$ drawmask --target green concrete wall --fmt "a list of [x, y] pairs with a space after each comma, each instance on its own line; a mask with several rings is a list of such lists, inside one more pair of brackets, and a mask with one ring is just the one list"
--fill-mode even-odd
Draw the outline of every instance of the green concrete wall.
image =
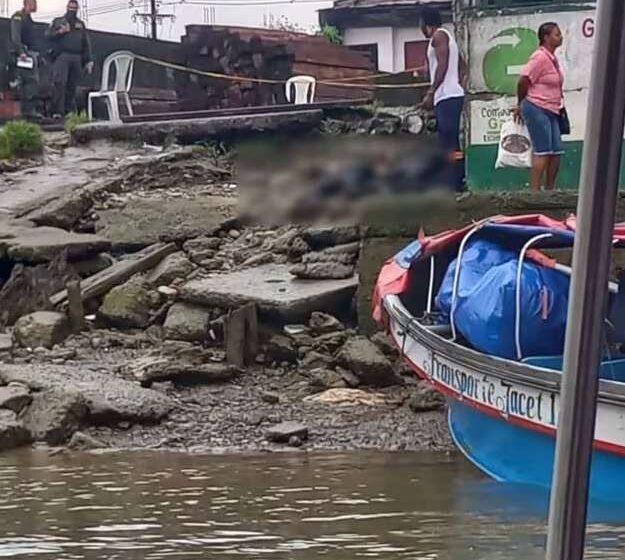
[[[475, 191], [494, 190], [516, 191], [527, 189], [529, 184], [529, 170], [509, 168], [495, 169], [494, 165], [497, 157], [497, 145], [473, 145], [468, 147], [466, 156], [467, 178], [470, 188]], [[583, 146], [583, 142], [564, 142], [565, 153], [562, 157], [560, 170], [557, 183], [559, 189], [578, 189], [579, 183]], [[621, 163], [621, 187], [625, 187], [625, 157]]]

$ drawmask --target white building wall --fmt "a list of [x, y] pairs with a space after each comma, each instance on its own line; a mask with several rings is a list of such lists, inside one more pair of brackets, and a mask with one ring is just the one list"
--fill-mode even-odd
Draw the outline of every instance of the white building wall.
[[386, 72], [394, 72], [394, 52], [393, 29], [390, 27], [368, 27], [366, 28], [349, 28], [344, 30], [343, 37], [345, 45], [377, 44], [378, 52], [378, 66], [381, 71]]

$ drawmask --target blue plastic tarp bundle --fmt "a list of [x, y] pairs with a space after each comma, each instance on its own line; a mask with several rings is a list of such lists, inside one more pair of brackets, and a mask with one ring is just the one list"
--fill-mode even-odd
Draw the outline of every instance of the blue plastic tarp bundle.
[[[475, 239], [468, 242], [463, 254], [457, 295], [455, 304], [454, 321], [456, 328], [473, 347], [488, 354], [513, 359], [517, 358], [515, 338], [516, 286], [518, 262], [518, 253], [486, 240]], [[526, 260], [523, 265], [521, 280], [521, 297], [520, 334], [522, 357], [541, 355], [557, 355], [563, 352], [568, 302], [569, 278], [561, 273]], [[457, 264], [457, 258], [450, 263], [436, 298], [436, 303], [439, 310], [449, 316], [451, 311], [453, 283]]]

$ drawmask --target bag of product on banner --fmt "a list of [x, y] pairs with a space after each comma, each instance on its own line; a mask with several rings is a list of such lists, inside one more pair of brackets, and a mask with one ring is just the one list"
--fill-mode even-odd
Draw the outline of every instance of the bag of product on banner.
[[527, 128], [524, 124], [518, 123], [511, 118], [502, 124], [497, 158], [495, 166], [496, 169], [504, 167], [527, 168], [531, 168], [532, 158], [532, 149], [531, 140]]

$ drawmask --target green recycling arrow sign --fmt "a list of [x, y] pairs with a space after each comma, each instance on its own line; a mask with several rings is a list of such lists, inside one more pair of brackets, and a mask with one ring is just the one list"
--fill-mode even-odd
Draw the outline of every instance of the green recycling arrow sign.
[[490, 39], [489, 43], [494, 43], [493, 47], [489, 49], [484, 57], [482, 69], [485, 83], [490, 91], [508, 95], [515, 95], [519, 74], [531, 55], [538, 46], [538, 39], [535, 30], [522, 27], [506, 28]]

